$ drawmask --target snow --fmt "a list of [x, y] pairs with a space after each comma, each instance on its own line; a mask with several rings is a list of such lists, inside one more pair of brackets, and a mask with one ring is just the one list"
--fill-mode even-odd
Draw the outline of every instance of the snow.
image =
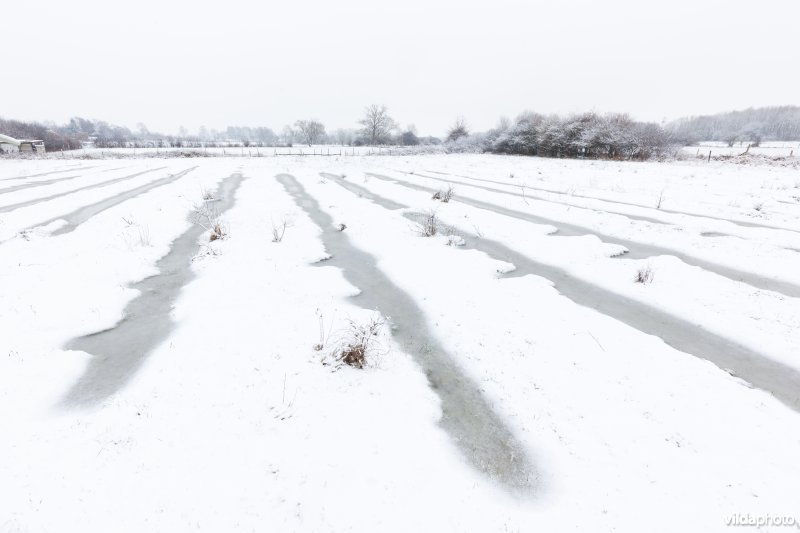
[[[742, 154], [747, 150], [750, 143], [746, 142], [736, 142], [732, 147], [723, 142], [700, 142], [695, 146], [687, 146], [681, 149], [681, 153], [687, 156], [707, 157], [710, 150], [712, 153], [712, 157], [723, 155], [729, 156]], [[755, 155], [762, 155], [770, 157], [786, 157], [792, 155], [800, 155], [800, 143], [796, 141], [770, 141], [763, 142], [758, 146], [749, 148], [749, 153]]]
[[[514, 264], [470, 247], [476, 237], [496, 241], [523, 256], [646, 306], [665, 311], [793, 369], [800, 369], [799, 298], [763, 289], [687, 263], [676, 256], [616, 257], [623, 249], [595, 235], [559, 236], [553, 225], [537, 224], [459, 202], [462, 197], [595, 230], [599, 234], [664, 248], [791, 284], [800, 282], [800, 200], [800, 174], [796, 168], [733, 165], [720, 162], [623, 163], [473, 155], [0, 161], [0, 484], [0, 531], [403, 531], [610, 531], [723, 531], [731, 514], [797, 514], [796, 495], [800, 489], [800, 420], [798, 410], [711, 363], [562, 295], [552, 281], [536, 275], [514, 276]], [[366, 370], [325, 365], [350, 319], [360, 324], [379, 314], [350, 297], [376, 288], [351, 286], [340, 268], [316, 262], [328, 256], [319, 229], [274, 177], [282, 172], [294, 176], [342, 230], [351, 245], [373, 256], [380, 271], [415, 302], [433, 335], [519, 441], [532, 470], [529, 490], [515, 491], [473, 467], [440, 421], [443, 401], [419, 363], [420, 354], [403, 352], [392, 316], [380, 333]], [[95, 355], [64, 349], [69, 340], [115, 326], [138, 291], [129, 287], [157, 271], [155, 264], [186, 229], [203, 193], [238, 171], [245, 176], [233, 207], [221, 216], [229, 235], [210, 244], [206, 233], [189, 266], [196, 276], [182, 289], [171, 313], [175, 326], [119, 391], [97, 403], [73, 405], [61, 401]], [[195, 166], [187, 175], [96, 214], [69, 233], [53, 236], [60, 216]], [[432, 211], [451, 230], [430, 238], [419, 236], [408, 214]], [[334, 174], [408, 208], [390, 209], [347, 190], [320, 172]], [[448, 185], [435, 177], [459, 181], [449, 204], [375, 174], [435, 189]], [[651, 284], [634, 283], [635, 271], [649, 264], [655, 276]], [[4, 193], [3, 188], [68, 176], [79, 177]], [[117, 183], [69, 192], [146, 170], [150, 172]], [[527, 187], [526, 198], [475, 188], [475, 184], [515, 193]], [[273, 243], [272, 229], [287, 220], [284, 239]]]

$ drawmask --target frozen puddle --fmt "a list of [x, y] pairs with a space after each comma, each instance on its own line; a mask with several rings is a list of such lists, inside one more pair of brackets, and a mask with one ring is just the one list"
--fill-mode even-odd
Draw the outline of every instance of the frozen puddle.
[[[520, 187], [558, 195], [574, 197], [595, 200], [614, 204], [631, 206], [649, 209], [656, 209], [660, 212], [694, 217], [705, 218], [727, 222], [743, 227], [760, 228], [772, 229], [800, 233], [800, 230], [778, 226], [769, 225], [702, 214], [668, 209], [652, 206], [618, 200], [607, 199], [574, 193], [568, 193], [546, 189], [533, 187], [521, 184]], [[516, 185], [492, 180], [471, 177], [432, 171], [427, 171], [432, 173], [451, 176], [512, 187]], [[451, 181], [443, 178], [439, 178], [417, 174], [423, 177], [446, 181]], [[493, 190], [493, 192], [504, 192], [508, 194], [514, 194], [507, 191]], [[457, 183], [468, 185], [462, 182], [452, 181], [452, 183]], [[616, 213], [625, 216], [630, 216], [623, 213]], [[670, 224], [662, 221], [661, 224]], [[616, 212], [602, 210], [611, 213]]]
[[8, 194], [13, 192], [30, 188], [45, 186], [54, 184], [60, 182], [75, 179], [83, 176], [81, 173], [76, 175], [70, 176], [39, 181], [19, 184], [0, 189], [0, 195]]
[[164, 169], [165, 167], [151, 169], [98, 183], [87, 185], [71, 190], [45, 197], [37, 198], [27, 201], [0, 207], [0, 213], [7, 212], [30, 206], [76, 193], [106, 186], [129, 180], [144, 174]]
[[[736, 235], [733, 235], [721, 232], [707, 231], [709, 232], [701, 232], [700, 236], [708, 238], [728, 238], [744, 240], [744, 238]], [[787, 250], [794, 252], [800, 252], [800, 249], [784, 246], [778, 246], [779, 248]]]
[[324, 178], [331, 179], [344, 188], [360, 197], [366, 198], [380, 206], [392, 210], [402, 209], [410, 207], [385, 197], [377, 195], [368, 189], [362, 186], [346, 180], [345, 176], [322, 172], [319, 174]]
[[25, 179], [50, 175], [60, 173], [76, 171], [81, 170], [86, 170], [91, 169], [96, 167], [94, 166], [86, 166], [82, 167], [72, 167], [65, 169], [56, 170], [24, 176], [8, 177], [0, 179], [0, 181], [20, 180]]
[[[470, 184], [459, 181], [416, 173], [406, 173], [411, 175], [445, 182], [451, 184], [477, 188], [490, 192], [518, 197], [523, 199], [528, 198], [551, 203], [566, 205], [580, 209], [622, 216], [629, 219], [634, 220], [663, 225], [675, 225], [660, 219], [639, 215], [634, 215], [627, 213], [601, 208], [579, 205], [569, 202], [555, 200], [534, 194], [527, 193], [523, 194], [509, 191], [492, 187]], [[544, 189], [540, 189], [521, 184], [520, 185], [508, 184], [475, 178], [465, 178], [478, 181], [487, 181], [501, 185], [512, 187], [516, 186], [523, 191], [531, 190], [566, 195], [566, 193], [557, 193]], [[609, 202], [608, 201], [595, 198], [593, 199]], [[572, 195], [579, 197], [579, 195]]]
[[[628, 325], [644, 333], [656, 336], [675, 349], [709, 361], [727, 372], [744, 380], [753, 386], [770, 393], [793, 410], [800, 412], [800, 372], [766, 357], [729, 339], [711, 333], [702, 327], [655, 308], [577, 278], [557, 267], [537, 262], [493, 240], [462, 235], [466, 243], [464, 247], [480, 251], [495, 259], [513, 264], [516, 269], [503, 275], [508, 278], [534, 274], [552, 282], [559, 293], [579, 305], [593, 309]], [[404, 213], [405, 217], [416, 222], [425, 217], [423, 213]], [[373, 192], [366, 198], [381, 197]]]
[[[488, 239], [462, 235], [466, 243], [464, 248], [471, 248], [485, 253], [495, 259], [513, 264], [516, 269], [502, 276], [514, 277], [532, 274], [542, 277], [552, 282], [559, 293], [579, 305], [590, 308], [624, 323], [644, 333], [656, 336], [675, 349], [709, 361], [729, 373], [744, 380], [753, 386], [770, 393], [793, 410], [800, 412], [800, 372], [790, 367], [777, 362], [731, 340], [714, 334], [702, 327], [650, 306], [574, 277], [560, 268], [536, 262], [500, 243]], [[426, 215], [419, 213], [407, 213], [407, 217], [415, 221]]]
[[715, 232], [711, 231], [709, 232], [701, 232], [700, 235], [704, 237], [731, 237], [740, 238], [740, 237], [720, 232]]
[[197, 166], [139, 186], [111, 197], [87, 206], [82, 207], [71, 213], [57, 217], [40, 225], [45, 226], [57, 220], [62, 220], [67, 223], [52, 232], [53, 236], [61, 235], [74, 231], [77, 227], [98, 214], [113, 207], [156, 188], [167, 185], [176, 181], [197, 168]]
[[[792, 297], [800, 297], [800, 286], [794, 284], [704, 260], [669, 248], [617, 238], [588, 228], [546, 218], [529, 213], [506, 208], [490, 203], [463, 196], [456, 196], [451, 200], [475, 207], [537, 224], [554, 226], [558, 231], [553, 235], [566, 236], [595, 235], [604, 242], [625, 247], [628, 251], [626, 256], [635, 259], [644, 259], [655, 256], [670, 255], [678, 258], [688, 265], [699, 267], [736, 281], [743, 282], [760, 289], [773, 291]], [[370, 176], [416, 190], [433, 193], [436, 189], [379, 174], [368, 173]]]
[[[170, 316], [173, 305], [181, 290], [194, 276], [190, 263], [197, 250], [199, 238], [206, 230], [198, 224], [193, 225], [174, 241], [169, 252], [155, 264], [159, 273], [131, 286], [141, 293], [126, 306], [122, 320], [109, 329], [72, 340], [66, 345], [66, 349], [83, 351], [92, 355], [83, 374], [63, 398], [62, 403], [68, 405], [85, 405], [100, 402], [122, 388], [138, 370], [152, 350], [166, 339], [174, 324]], [[239, 172], [225, 179], [218, 187], [214, 198], [219, 198], [216, 207], [221, 215], [235, 204], [234, 196], [244, 178]]]
[[412, 299], [392, 282], [377, 266], [374, 257], [353, 246], [346, 235], [335, 228], [332, 218], [320, 208], [318, 203], [292, 175], [282, 174], [276, 177], [294, 200], [321, 229], [324, 245], [331, 258], [317, 264], [321, 266], [334, 266], [341, 269], [345, 278], [362, 292], [352, 298], [360, 306], [367, 309], [376, 309], [391, 320], [393, 336], [404, 352], [412, 355], [427, 375], [430, 385], [441, 399], [442, 417], [439, 424], [449, 435], [471, 465], [511, 490], [522, 492], [532, 491], [537, 482], [537, 473], [524, 448], [484, 398], [475, 382], [463, 373], [452, 357], [439, 344], [431, 332], [422, 312]]

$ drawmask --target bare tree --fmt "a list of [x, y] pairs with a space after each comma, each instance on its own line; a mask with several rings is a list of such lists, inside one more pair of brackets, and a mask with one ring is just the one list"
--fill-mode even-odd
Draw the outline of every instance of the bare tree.
[[295, 126], [302, 142], [310, 146], [316, 143], [325, 136], [325, 127], [321, 122], [314, 120], [298, 120], [295, 124]]
[[388, 115], [387, 107], [384, 105], [373, 104], [365, 108], [365, 116], [358, 122], [362, 125], [361, 134], [368, 143], [373, 145], [385, 142], [396, 125], [395, 121]]
[[420, 141], [415, 132], [409, 129], [401, 134], [400, 139], [402, 146], [415, 146], [420, 144]]
[[339, 144], [343, 146], [352, 144], [354, 139], [354, 132], [351, 130], [343, 129], [339, 129], [334, 132], [334, 136], [336, 140]]
[[291, 147], [295, 139], [296, 133], [291, 126], [287, 125], [282, 129], [282, 135], [283, 143]]
[[469, 133], [467, 124], [463, 116], [458, 116], [456, 120], [449, 130], [447, 138], [448, 141], [455, 141], [462, 137], [466, 137]]

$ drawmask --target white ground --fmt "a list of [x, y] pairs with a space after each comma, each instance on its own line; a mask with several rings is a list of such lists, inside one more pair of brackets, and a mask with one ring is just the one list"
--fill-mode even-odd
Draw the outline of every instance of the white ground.
[[[559, 295], [547, 279], [531, 276], [504, 279], [498, 274], [512, 267], [476, 251], [446, 245], [447, 237], [421, 238], [400, 210], [387, 210], [319, 175], [328, 171], [418, 211], [432, 209], [460, 235], [478, 234], [607, 289], [677, 315], [800, 370], [800, 301], [690, 266], [669, 255], [638, 260], [609, 257], [621, 250], [594, 237], [548, 237], [549, 228], [454, 202], [441, 204], [422, 193], [366, 175], [374, 172], [431, 187], [445, 186], [428, 175], [460, 181], [454, 193], [635, 241], [660, 245], [788, 283], [800, 284], [800, 232], [800, 170], [715, 163], [617, 163], [488, 156], [432, 156], [0, 162], [0, 208], [64, 193], [59, 197], [0, 213], [0, 531], [724, 531], [730, 515], [800, 517], [800, 414], [717, 367]], [[415, 300], [440, 343], [455, 356], [523, 444], [538, 473], [535, 491], [515, 496], [470, 467], [438, 423], [440, 402], [411, 354], [401, 352], [385, 328], [368, 370], [322, 366], [348, 319], [363, 321], [375, 314], [346, 299], [357, 292], [336, 268], [310, 265], [326, 255], [317, 228], [274, 178], [279, 172], [294, 175], [337, 223], [345, 223], [352, 244], [376, 257], [383, 272]], [[172, 314], [177, 326], [124, 388], [97, 406], [64, 406], [59, 401], [83, 371], [91, 355], [62, 349], [70, 339], [114, 326], [136, 292], [128, 286], [155, 272], [154, 264], [189, 225], [187, 217], [203, 193], [237, 170], [246, 176], [233, 209], [223, 216], [230, 233], [223, 241], [198, 243], [194, 280], [183, 290]], [[37, 225], [197, 164], [187, 176], [101, 212], [65, 235], [49, 235], [61, 224]], [[73, 189], [164, 166], [127, 181], [68, 194]], [[489, 192], [473, 185], [544, 195], [558, 203]], [[655, 277], [649, 285], [632, 282], [638, 268], [649, 264]], [[3, 193], [6, 188], [74, 175], [78, 178]], [[272, 243], [272, 225], [289, 221], [283, 242]], [[780, 228], [742, 226], [708, 216]], [[315, 352], [321, 322], [326, 347]], [[662, 220], [669, 225], [628, 218], [625, 214]], [[503, 182], [490, 185], [463, 176]]]
[[[710, 150], [713, 156], [724, 155], [738, 155], [744, 153], [750, 143], [746, 142], [738, 142], [729, 147], [725, 142], [702, 142], [695, 146], [690, 146], [684, 147], [681, 151], [684, 155], [693, 156], [707, 156]], [[749, 153], [755, 155], [762, 155], [770, 157], [795, 157], [800, 156], [800, 142], [795, 141], [787, 142], [770, 141], [761, 143], [758, 147], [751, 147]]]
[[[78, 154], [82, 157], [93, 158], [115, 157], [134, 158], [144, 156], [157, 156], [162, 157], [181, 152], [197, 152], [205, 155], [239, 157], [261, 157], [294, 155], [298, 156], [317, 155], [339, 155], [343, 156], [360, 155], [387, 155], [398, 152], [398, 147], [373, 146], [307, 145], [296, 143], [289, 147], [283, 146], [270, 147], [246, 146], [193, 147], [139, 148], [91, 148], [77, 150], [73, 153]], [[64, 154], [55, 151], [48, 153], [46, 157], [54, 159], [69, 158], [71, 154]]]

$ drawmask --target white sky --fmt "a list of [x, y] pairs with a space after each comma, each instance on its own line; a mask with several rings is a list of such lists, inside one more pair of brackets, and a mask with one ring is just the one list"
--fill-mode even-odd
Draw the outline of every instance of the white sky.
[[460, 113], [476, 131], [491, 128], [502, 114], [512, 118], [525, 108], [542, 112], [625, 111], [640, 119], [652, 120], [765, 105], [800, 104], [800, 1], [796, 0], [563, 0], [464, 0], [336, 1], [168, 0], [40, 0], [28, 2], [4, 2], [0, 10], [0, 40], [14, 49], [0, 59], [0, 117], [65, 122], [71, 115], [96, 118], [131, 127], [142, 121], [152, 130], [175, 132], [181, 124], [194, 132], [200, 125], [220, 129], [228, 125], [269, 126], [276, 131], [300, 118], [319, 118], [329, 130], [355, 126], [365, 104], [384, 103], [399, 124], [416, 124], [420, 134], [441, 135]]

